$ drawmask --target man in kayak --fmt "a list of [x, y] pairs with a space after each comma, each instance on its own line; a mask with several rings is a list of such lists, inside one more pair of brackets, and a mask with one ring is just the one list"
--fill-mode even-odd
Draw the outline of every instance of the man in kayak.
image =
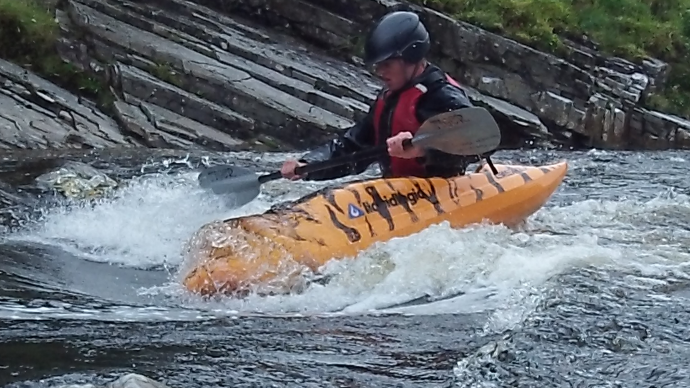
[[295, 176], [295, 168], [300, 165], [331, 159], [382, 144], [384, 139], [388, 147], [388, 155], [379, 161], [383, 177], [416, 176], [420, 177], [437, 176], [446, 177], [464, 174], [467, 166], [480, 160], [479, 156], [472, 158], [444, 153], [438, 150], [411, 148], [405, 151], [402, 146], [403, 140], [411, 138], [425, 120], [433, 116], [445, 112], [472, 106], [466, 94], [459, 84], [439, 68], [425, 60], [431, 46], [428, 32], [416, 13], [397, 11], [383, 16], [369, 33], [365, 46], [364, 60], [385, 83], [385, 87], [371, 106], [367, 116], [341, 136], [303, 156], [299, 161], [292, 159], [285, 161], [281, 169], [282, 176], [289, 179], [328, 180], [361, 173], [375, 160], [368, 160], [311, 173], [306, 176]]

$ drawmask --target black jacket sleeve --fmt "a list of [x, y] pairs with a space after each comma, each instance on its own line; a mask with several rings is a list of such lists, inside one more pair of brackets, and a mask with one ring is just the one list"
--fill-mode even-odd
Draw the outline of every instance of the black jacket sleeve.
[[[347, 130], [344, 134], [322, 146], [311, 151], [303, 156], [300, 161], [306, 163], [311, 163], [328, 160], [350, 154], [368, 148], [373, 147], [375, 142], [374, 136], [375, 134], [373, 124], [374, 105], [372, 104], [367, 115], [359, 122]], [[334, 179], [350, 175], [355, 175], [361, 173], [377, 159], [373, 158], [368, 160], [353, 163], [316, 172], [310, 173], [303, 179], [317, 181]]]
[[[462, 108], [473, 106], [464, 90], [451, 84], [444, 82], [442, 85], [429, 91], [421, 97], [417, 107], [417, 118], [419, 122], [423, 122], [435, 115], [446, 112]], [[424, 157], [420, 158], [420, 161], [425, 164], [428, 174], [434, 176], [451, 176], [459, 173], [463, 173], [470, 163], [475, 163], [481, 160], [481, 156], [474, 156], [470, 157], [451, 154], [432, 149], [427, 149]]]

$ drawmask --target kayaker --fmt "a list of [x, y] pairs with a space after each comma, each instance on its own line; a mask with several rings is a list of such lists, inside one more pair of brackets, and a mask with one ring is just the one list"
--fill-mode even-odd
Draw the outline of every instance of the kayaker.
[[459, 84], [438, 67], [427, 61], [426, 56], [430, 48], [429, 33], [415, 12], [397, 11], [388, 14], [379, 19], [368, 34], [365, 44], [364, 60], [385, 83], [385, 87], [371, 106], [367, 116], [341, 136], [303, 156], [299, 161], [292, 159], [285, 161], [281, 169], [282, 176], [289, 179], [324, 180], [334, 179], [348, 175], [362, 173], [375, 159], [311, 173], [306, 176], [296, 176], [294, 172], [297, 166], [338, 157], [378, 145], [385, 139], [388, 146], [388, 155], [379, 161], [383, 177], [408, 176], [440, 176], [445, 177], [463, 174], [468, 164], [478, 162], [480, 157], [471, 158], [444, 153], [437, 150], [403, 149], [402, 141], [411, 137], [425, 120], [440, 113], [472, 106], [465, 92]]

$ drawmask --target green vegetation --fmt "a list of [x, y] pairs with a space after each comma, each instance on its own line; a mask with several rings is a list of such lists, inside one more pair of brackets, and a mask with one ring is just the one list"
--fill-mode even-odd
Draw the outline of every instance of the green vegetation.
[[102, 104], [107, 104], [113, 99], [106, 85], [99, 79], [62, 60], [58, 54], [56, 47], [56, 43], [59, 36], [59, 26], [51, 13], [36, 0], [0, 0], [0, 57], [17, 64], [42, 76], [69, 90], [78, 91], [87, 98], [92, 98]]
[[653, 108], [680, 115], [690, 117], [690, 48], [690, 0], [412, 0], [412, 2], [424, 5], [486, 29], [507, 36], [538, 49], [558, 54], [564, 49], [562, 38], [567, 37], [574, 41], [582, 40], [583, 35], [595, 42], [602, 53], [616, 55], [636, 62], [647, 56], [662, 59], [671, 65], [671, 73], [663, 91], [647, 102]]

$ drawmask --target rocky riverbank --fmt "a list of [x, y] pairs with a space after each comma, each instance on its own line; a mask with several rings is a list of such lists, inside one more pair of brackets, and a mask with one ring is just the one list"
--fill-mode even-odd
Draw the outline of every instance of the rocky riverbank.
[[570, 42], [566, 58], [558, 58], [452, 18], [430, 9], [397, 1], [365, 0], [299, 0], [295, 1], [265, 0], [223, 2], [200, 0], [203, 4], [227, 13], [240, 13], [272, 25], [283, 26], [294, 34], [323, 47], [337, 48], [342, 57], [350, 58], [361, 50], [361, 38], [373, 20], [390, 11], [402, 9], [417, 11], [428, 26], [434, 40], [432, 59], [467, 86], [473, 89], [474, 101], [491, 109], [498, 119], [510, 119], [514, 125], [505, 127], [506, 133], [516, 135], [523, 139], [533, 137], [549, 139], [553, 142], [571, 146], [592, 146], [610, 148], [641, 149], [690, 148], [690, 122], [681, 118], [643, 108], [644, 100], [657, 90], [667, 77], [668, 65], [651, 57], [638, 64], [619, 58], [606, 58], [592, 49]]
[[[61, 32], [59, 56], [99, 79], [112, 98], [100, 107], [8, 62], [0, 62], [1, 147], [38, 148], [68, 147], [97, 148], [114, 146], [228, 150], [254, 150], [300, 149], [316, 145], [336, 135], [365, 113], [381, 84], [358, 64], [359, 40], [374, 18], [393, 9], [411, 7], [394, 1], [357, 0], [356, 8], [336, 0], [325, 1], [239, 0], [230, 2], [157, 0], [144, 4], [118, 0], [68, 0], [59, 2], [56, 13]], [[424, 8], [412, 7], [422, 14], [435, 39], [434, 60], [467, 86], [474, 102], [489, 108], [503, 127], [505, 147], [533, 145], [595, 146], [617, 148], [684, 148], [690, 146], [690, 122], [642, 108], [638, 104], [662, 82], [667, 66], [651, 59], [640, 66], [617, 59], [600, 58], [596, 53], [574, 48], [568, 59], [556, 58]], [[281, 26], [282, 33], [269, 31], [268, 26]], [[237, 14], [254, 20], [241, 20]]]
[[374, 84], [356, 67], [329, 63], [329, 59], [312, 56], [303, 48], [295, 48], [248, 26], [239, 24], [208, 9], [182, 6], [179, 14], [155, 7], [125, 2], [68, 1], [60, 3], [56, 13], [62, 34], [59, 44], [60, 56], [81, 69], [96, 76], [111, 93], [112, 100], [103, 107], [108, 116], [92, 103], [5, 61], [0, 62], [0, 78], [3, 92], [0, 96], [2, 107], [0, 143], [3, 147], [34, 148], [66, 147], [99, 148], [120, 145], [135, 147], [203, 148], [212, 150], [277, 149], [302, 148], [321, 143], [346, 127], [367, 110], [366, 102], [373, 97]]

